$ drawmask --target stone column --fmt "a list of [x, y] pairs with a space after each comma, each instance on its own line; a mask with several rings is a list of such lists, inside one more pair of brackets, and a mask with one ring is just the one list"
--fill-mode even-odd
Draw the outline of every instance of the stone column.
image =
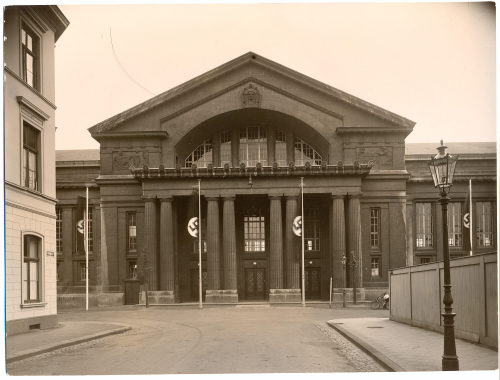
[[300, 269], [300, 263], [296, 239], [300, 239], [294, 235], [292, 228], [293, 220], [298, 214], [297, 208], [298, 199], [298, 195], [288, 195], [286, 198], [286, 223], [285, 227], [286, 245], [286, 287], [289, 289], [300, 289], [300, 283], [299, 279]]
[[145, 215], [144, 219], [145, 241], [145, 267], [146, 265], [145, 275], [148, 280], [149, 290], [158, 290], [158, 278], [157, 247], [157, 235], [156, 231], [157, 225], [156, 198], [143, 198], [145, 202]]
[[[350, 264], [352, 255], [356, 258], [357, 264], [356, 268], [349, 266], [350, 270], [350, 286], [354, 285], [353, 279], [356, 283], [356, 287], [358, 288], [362, 287], [362, 266], [361, 233], [361, 227], [360, 204], [361, 193], [350, 194], [348, 205], [348, 262]], [[353, 275], [355, 270], [355, 275]]]
[[160, 209], [160, 252], [159, 256], [160, 266], [159, 264], [160, 272], [160, 290], [165, 291], [171, 291], [173, 297], [173, 292], [175, 289], [175, 278], [174, 243], [174, 233], [172, 205], [173, 201], [173, 197], [166, 197], [160, 199], [161, 204]]
[[344, 200], [344, 195], [333, 195], [331, 220], [332, 238], [332, 262], [333, 268], [332, 268], [334, 287], [339, 288], [343, 288], [346, 277], [346, 273], [344, 271], [344, 266], [342, 263], [342, 257], [346, 254], [345, 239], [345, 223]]
[[281, 196], [270, 196], [270, 271], [270, 290], [275, 289], [283, 289], [283, 242], [282, 225], [281, 202]]
[[414, 240], [413, 227], [414, 209], [412, 201], [407, 201], [406, 212], [406, 223], [407, 251], [406, 266], [410, 266], [414, 265]]
[[[65, 285], [74, 285], [73, 268], [73, 245], [74, 241], [73, 237], [74, 229], [75, 229], [73, 219], [73, 209], [68, 207], [62, 207], [62, 236], [63, 262], [63, 280]], [[101, 286], [101, 277], [99, 273], [99, 280], [97, 283]], [[99, 264], [99, 270], [100, 268], [100, 262]]]
[[222, 295], [223, 302], [238, 302], [237, 285], [237, 268], [236, 245], [235, 211], [234, 206], [235, 196], [225, 196], [223, 199], [223, 253], [224, 275], [224, 291]]
[[220, 290], [220, 255], [219, 232], [219, 207], [218, 205], [219, 197], [207, 197], [207, 272], [207, 296], [208, 294], [208, 290]]

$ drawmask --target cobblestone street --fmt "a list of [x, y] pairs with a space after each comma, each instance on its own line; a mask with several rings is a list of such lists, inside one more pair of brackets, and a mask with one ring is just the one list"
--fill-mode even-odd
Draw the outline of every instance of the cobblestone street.
[[60, 323], [80, 320], [123, 324], [133, 327], [128, 332], [103, 338], [8, 364], [7, 370], [10, 375], [75, 375], [197, 373], [260, 373], [384, 371], [379, 365], [339, 334], [327, 326], [325, 321], [336, 317], [373, 316], [383, 316], [385, 311], [357, 310], [333, 310], [323, 306], [302, 308], [289, 306], [275, 307], [256, 305], [257, 306], [207, 308], [200, 310], [196, 308], [165, 308], [103, 309], [94, 311], [60, 314]]

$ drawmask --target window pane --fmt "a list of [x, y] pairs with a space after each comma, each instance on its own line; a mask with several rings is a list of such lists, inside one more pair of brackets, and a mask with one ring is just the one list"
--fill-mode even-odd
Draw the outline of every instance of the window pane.
[[34, 62], [33, 58], [30, 54], [26, 54], [26, 81], [29, 85], [33, 87], [34, 81]]
[[240, 162], [245, 163], [246, 166], [255, 166], [259, 162], [266, 167], [267, 163], [267, 141], [265, 128], [255, 127], [249, 127], [245, 128], [240, 128], [240, 137], [239, 156]]
[[304, 166], [308, 161], [312, 165], [321, 165], [322, 157], [308, 144], [299, 138], [295, 138], [294, 146], [295, 152], [295, 165], [300, 166]]
[[220, 158], [221, 166], [223, 167], [226, 163], [230, 165], [232, 160], [231, 157], [231, 135], [229, 131], [228, 131], [221, 133], [220, 140]]
[[261, 215], [261, 209], [257, 210], [247, 210], [246, 214], [244, 217], [244, 248], [245, 252], [265, 252], [265, 221], [264, 216]]
[[371, 210], [370, 208], [370, 238], [371, 248], [379, 248], [380, 246], [380, 230], [379, 232], [380, 224], [380, 209], [376, 208], [372, 208]]
[[494, 247], [495, 238], [494, 234], [496, 229], [495, 222], [496, 219], [495, 214], [495, 205], [491, 202], [476, 202], [476, 228], [477, 233], [476, 238], [478, 247]]
[[23, 300], [28, 300], [28, 268], [29, 264], [28, 262], [24, 262], [22, 269], [23, 286], [22, 294], [23, 292]]
[[186, 158], [185, 163], [185, 167], [191, 167], [195, 163], [197, 167], [205, 167], [213, 162], [212, 153], [212, 143], [209, 138], [200, 145]]
[[379, 277], [380, 275], [380, 259], [377, 257], [372, 257], [371, 260], [371, 276], [374, 277]]
[[431, 203], [416, 203], [416, 244], [417, 248], [428, 248], [433, 247], [433, 233], [432, 216], [432, 212]]
[[30, 288], [29, 293], [29, 300], [37, 300], [38, 298], [38, 263], [36, 262], [30, 262], [29, 265], [29, 284]]

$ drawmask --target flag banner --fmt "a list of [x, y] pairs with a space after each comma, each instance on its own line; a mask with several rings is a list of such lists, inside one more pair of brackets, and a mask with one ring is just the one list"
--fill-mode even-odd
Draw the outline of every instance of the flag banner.
[[86, 197], [78, 196], [77, 200], [77, 204], [74, 227], [76, 231], [75, 236], [76, 240], [75, 244], [76, 250], [76, 255], [85, 255], [85, 233], [79, 233], [77, 229], [78, 229], [78, 223], [84, 220], [85, 216], [86, 204]]
[[[193, 192], [188, 201], [186, 212], [186, 222], [187, 230], [190, 236], [194, 237], [198, 237], [198, 222], [199, 224], [198, 217], [198, 187], [193, 187]], [[194, 229], [196, 223], [196, 233]], [[196, 219], [196, 221], [193, 220]]]
[[470, 233], [472, 226], [471, 214], [470, 195], [470, 191], [468, 186], [464, 204], [463, 219], [463, 249], [467, 251], [471, 251], [471, 246]]

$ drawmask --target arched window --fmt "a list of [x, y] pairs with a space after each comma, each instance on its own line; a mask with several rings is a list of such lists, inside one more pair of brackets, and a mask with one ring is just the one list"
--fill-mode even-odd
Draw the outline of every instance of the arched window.
[[310, 162], [312, 166], [313, 165], [321, 165], [322, 159], [318, 152], [317, 152], [308, 144], [299, 138], [295, 138], [294, 144], [295, 160], [295, 166], [304, 166], [306, 162]]
[[261, 127], [246, 127], [240, 129], [239, 161], [250, 167], [256, 166], [256, 164], [260, 162], [263, 166], [267, 166], [267, 144], [266, 129]]
[[41, 238], [35, 235], [25, 234], [23, 237], [23, 259], [22, 282], [23, 303], [38, 302], [41, 300], [41, 248]]
[[230, 167], [232, 162], [231, 145], [231, 133], [230, 131], [226, 131], [220, 134], [220, 166], [223, 167], [226, 163], [230, 165]]
[[286, 137], [286, 133], [280, 130], [276, 130], [275, 145], [275, 160], [279, 167], [280, 166], [287, 166], [287, 154]]
[[208, 164], [213, 162], [213, 148], [211, 139], [207, 139], [194, 150], [185, 160], [185, 167], [190, 168], [194, 163], [198, 167], [207, 167]]

